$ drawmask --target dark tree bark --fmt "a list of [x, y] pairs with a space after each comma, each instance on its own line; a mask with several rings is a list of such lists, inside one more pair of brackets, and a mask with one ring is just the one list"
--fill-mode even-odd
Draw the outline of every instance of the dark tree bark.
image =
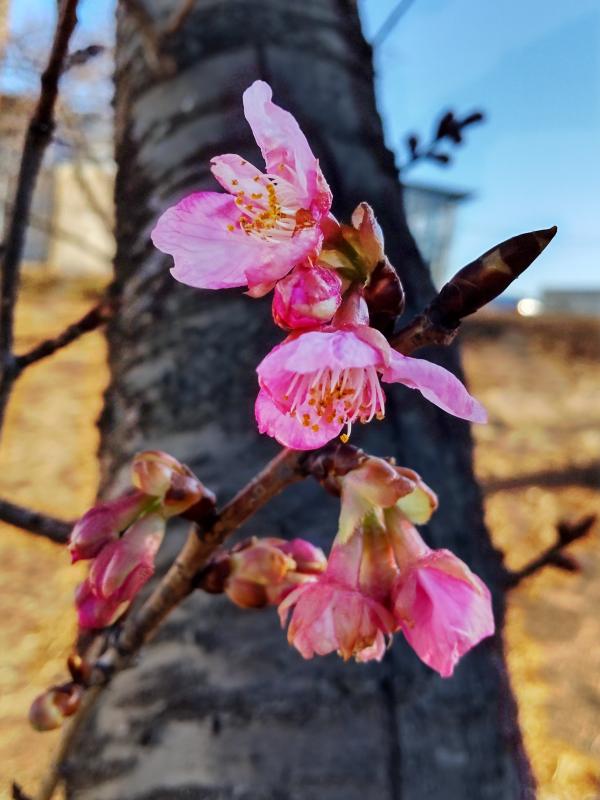
[[[336, 214], [345, 218], [363, 198], [373, 205], [384, 230], [389, 255], [405, 283], [411, 315], [432, 296], [430, 280], [407, 228], [393, 155], [386, 149], [374, 97], [371, 52], [361, 33], [355, 3], [350, 0], [203, 0], [167, 44], [178, 70], [172, 78], [157, 78], [144, 54], [143, 38], [125, 3], [119, 11], [116, 84], [117, 150], [117, 278], [124, 290], [122, 312], [110, 328], [111, 384], [101, 425], [105, 486], [114, 485], [134, 450], [161, 447], [187, 462], [225, 500], [276, 452], [275, 443], [256, 434], [252, 410], [256, 389], [255, 365], [279, 336], [269, 321], [269, 303], [252, 301], [237, 292], [205, 293], [179, 285], [168, 275], [166, 259], [149, 244], [149, 232], [159, 212], [192, 189], [217, 188], [208, 171], [209, 157], [229, 151], [260, 159], [242, 115], [241, 91], [259, 76], [272, 84], [277, 102], [296, 113], [334, 190]], [[380, 666], [345, 664], [335, 657], [304, 662], [287, 644], [273, 612], [242, 612], [218, 597], [194, 596], [170, 618], [135, 668], [117, 677], [91, 721], [68, 766], [69, 797], [79, 800], [176, 800], [186, 798], [268, 800], [511, 800], [535, 796], [504, 663], [501, 637], [486, 641], [464, 660], [451, 680], [442, 680], [418, 661], [400, 639]], [[483, 523], [480, 493], [472, 475], [470, 434], [466, 424], [440, 412], [406, 389], [390, 389], [387, 419], [360, 431], [354, 442], [417, 469], [438, 492], [442, 506], [426, 532], [431, 545], [452, 547], [492, 586], [500, 628], [504, 612], [499, 555], [493, 550]], [[336, 506], [316, 485], [293, 486], [246, 527], [244, 534], [313, 536], [328, 544], [335, 530]], [[176, 5], [175, 0], [146, 0], [146, 7], [161, 25]], [[460, 372], [455, 350], [427, 354]], [[176, 532], [170, 536], [164, 560], [181, 542]]]

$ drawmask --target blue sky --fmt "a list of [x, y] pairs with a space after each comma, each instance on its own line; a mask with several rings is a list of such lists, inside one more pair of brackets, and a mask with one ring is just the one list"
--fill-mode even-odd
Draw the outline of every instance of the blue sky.
[[[422, 164], [410, 171], [410, 179], [473, 192], [473, 198], [460, 209], [452, 256], [453, 267], [460, 267], [495, 243], [525, 230], [558, 224], [559, 234], [541, 260], [515, 284], [516, 292], [535, 294], [546, 286], [600, 286], [600, 2], [596, 0], [571, 0], [567, 3], [544, 0], [416, 0], [375, 54], [378, 97], [389, 146], [404, 160], [403, 137], [412, 129], [427, 135], [440, 111], [452, 106], [458, 113], [481, 107], [488, 114], [487, 124], [468, 130], [467, 144], [456, 152], [454, 163], [448, 170]], [[109, 30], [113, 20], [113, 0], [81, 0], [79, 44], [95, 41]], [[47, 30], [54, 13], [55, 0], [12, 0], [12, 24], [17, 29], [26, 23]], [[366, 36], [370, 39], [395, 4], [395, 0], [362, 0], [361, 9]]]

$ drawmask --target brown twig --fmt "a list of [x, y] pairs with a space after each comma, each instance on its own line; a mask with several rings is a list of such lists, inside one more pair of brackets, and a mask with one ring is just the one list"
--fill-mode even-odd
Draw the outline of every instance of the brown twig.
[[60, 544], [67, 542], [73, 523], [44, 514], [12, 503], [6, 500], [0, 499], [0, 520], [38, 535], [42, 536]]
[[105, 298], [74, 323], [68, 326], [58, 336], [46, 340], [40, 343], [27, 352], [15, 357], [15, 375], [19, 374], [23, 369], [36, 362], [53, 354], [60, 349], [65, 347], [83, 335], [97, 329], [108, 321], [115, 313], [118, 303], [113, 299]]
[[40, 94], [26, 133], [12, 209], [12, 214], [4, 244], [0, 293], [0, 428], [2, 424], [9, 395], [16, 376], [13, 352], [14, 334], [14, 313], [20, 278], [20, 269], [33, 194], [44, 154], [51, 139], [55, 124], [54, 117], [55, 106], [58, 93], [58, 85], [68, 51], [68, 45], [77, 21], [77, 0], [63, 0], [60, 7], [59, 18], [47, 66], [41, 77]]
[[573, 572], [578, 571], [579, 565], [573, 557], [563, 552], [564, 548], [573, 542], [586, 536], [592, 528], [596, 520], [596, 515], [589, 515], [575, 522], [560, 522], [557, 526], [557, 537], [555, 543], [519, 570], [507, 572], [506, 584], [508, 588], [513, 588], [526, 578], [538, 572], [547, 566], [554, 566], [563, 570]]
[[567, 466], [562, 469], [552, 470], [543, 470], [509, 477], [490, 479], [482, 482], [482, 489], [486, 494], [522, 488], [529, 486], [540, 486], [555, 487], [577, 485], [596, 489], [600, 487], [600, 462], [596, 461], [582, 466]]
[[26, 794], [18, 783], [13, 782], [11, 788], [11, 796], [12, 800], [31, 800], [31, 798]]
[[194, 7], [196, 0], [183, 0], [178, 8], [175, 8], [165, 25], [162, 32], [162, 37], [170, 36], [176, 33], [182, 26]]
[[158, 77], [168, 77], [173, 74], [176, 69], [176, 65], [173, 59], [162, 51], [162, 34], [157, 28], [153, 18], [145, 6], [142, 0], [121, 0], [127, 8], [131, 17], [135, 22], [139, 32], [146, 61], [152, 72]]

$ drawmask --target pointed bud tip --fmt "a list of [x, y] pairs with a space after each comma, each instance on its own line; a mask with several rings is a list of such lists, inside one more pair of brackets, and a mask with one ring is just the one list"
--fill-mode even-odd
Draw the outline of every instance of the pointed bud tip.
[[557, 226], [555, 225], [547, 229], [542, 229], [535, 232], [534, 234], [540, 245], [540, 251], [544, 249], [555, 236], [558, 230]]

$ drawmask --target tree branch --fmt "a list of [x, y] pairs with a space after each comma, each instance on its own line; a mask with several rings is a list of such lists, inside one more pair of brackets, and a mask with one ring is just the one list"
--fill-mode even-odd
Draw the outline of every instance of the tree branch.
[[95, 306], [77, 321], [68, 326], [58, 336], [46, 340], [40, 343], [27, 352], [15, 357], [15, 378], [25, 368], [34, 363], [53, 354], [60, 349], [71, 343], [83, 335], [96, 329], [104, 324], [115, 314], [118, 304], [115, 299], [104, 298]]
[[156, 27], [154, 19], [148, 11], [142, 0], [121, 0], [126, 5], [132, 18], [136, 23], [143, 47], [145, 59], [152, 72], [158, 77], [167, 77], [173, 74], [176, 68], [174, 60], [162, 51], [162, 34]]
[[47, 538], [59, 544], [66, 544], [74, 523], [43, 514], [12, 503], [6, 500], [0, 499], [0, 520], [33, 533]]
[[[149, 640], [169, 613], [181, 603], [196, 587], [198, 575], [218, 548], [238, 528], [269, 501], [288, 486], [312, 475], [327, 488], [332, 476], [344, 474], [358, 465], [363, 455], [356, 447], [335, 443], [316, 451], [295, 451], [284, 449], [230, 501], [216, 516], [208, 509], [205, 518], [195, 510], [193, 524], [184, 547], [160, 583], [140, 608], [127, 615], [120, 629], [110, 638], [103, 632], [93, 640], [91, 648], [97, 648], [100, 641], [111, 641], [104, 653], [94, 661], [89, 682], [91, 698], [85, 705], [85, 714], [115, 673], [128, 666], [145, 642]], [[548, 231], [527, 233], [503, 243], [460, 271], [442, 290], [426, 309], [392, 339], [391, 344], [400, 352], [407, 355], [421, 347], [433, 344], [448, 344], [453, 338], [463, 316], [472, 313], [502, 291], [532, 262], [554, 235], [555, 229]], [[46, 793], [39, 796], [37, 800], [49, 800], [59, 780], [61, 764], [67, 754], [74, 736], [67, 734], [67, 740], [52, 770], [50, 782], [46, 784]], [[79, 713], [72, 723], [76, 729]]]
[[516, 586], [523, 580], [550, 565], [566, 571], [575, 572], [579, 570], [579, 565], [574, 558], [562, 552], [564, 548], [573, 542], [588, 535], [597, 519], [596, 515], [588, 515], [575, 522], [561, 521], [557, 526], [557, 535], [555, 543], [529, 562], [519, 570], [507, 572], [506, 585], [510, 589]]
[[489, 494], [501, 491], [512, 490], [532, 486], [557, 487], [575, 485], [597, 489], [600, 484], [600, 460], [582, 466], [568, 465], [561, 469], [553, 470], [544, 470], [513, 476], [486, 480], [482, 482], [482, 488], [485, 494]]
[[22, 154], [10, 222], [5, 239], [0, 290], [0, 429], [4, 418], [6, 406], [15, 377], [15, 366], [13, 354], [14, 330], [14, 312], [20, 279], [20, 269], [33, 194], [44, 154], [51, 139], [55, 124], [54, 116], [59, 80], [63, 70], [68, 51], [68, 45], [77, 21], [77, 0], [62, 0], [58, 22], [47, 66], [41, 77], [40, 94], [28, 127]]

